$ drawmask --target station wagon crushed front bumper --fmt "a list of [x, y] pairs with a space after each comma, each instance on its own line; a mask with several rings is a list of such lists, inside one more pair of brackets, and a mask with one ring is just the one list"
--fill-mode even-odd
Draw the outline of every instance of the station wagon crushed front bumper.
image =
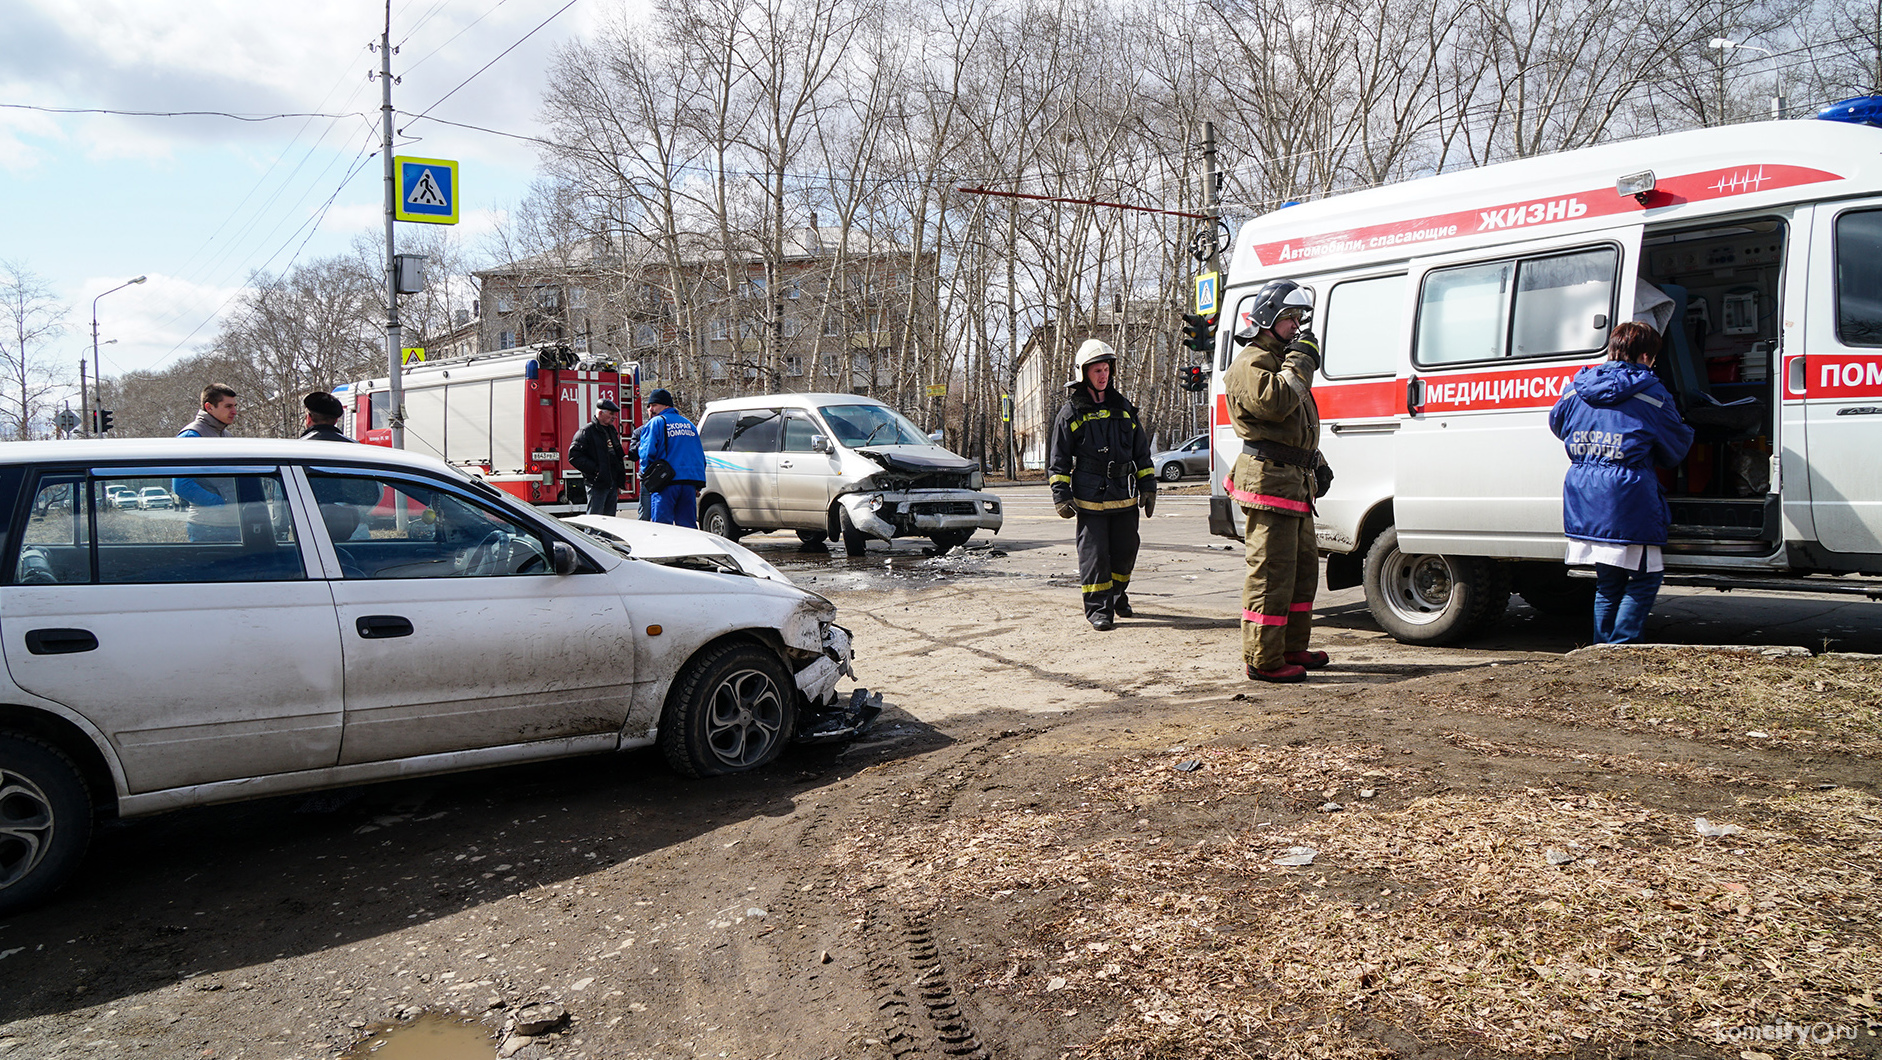
[[886, 541], [897, 537], [926, 536], [943, 532], [986, 530], [997, 532], [1003, 524], [1003, 507], [999, 498], [988, 492], [963, 489], [922, 489], [899, 491], [861, 491], [837, 497], [849, 516], [851, 525], [861, 532]]

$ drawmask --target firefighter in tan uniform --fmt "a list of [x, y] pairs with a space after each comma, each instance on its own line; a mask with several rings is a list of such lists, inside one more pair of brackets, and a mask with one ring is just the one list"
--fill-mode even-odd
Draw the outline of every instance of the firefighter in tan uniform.
[[1235, 340], [1245, 345], [1223, 377], [1229, 419], [1243, 444], [1225, 489], [1244, 511], [1246, 572], [1243, 592], [1242, 641], [1248, 678], [1276, 682], [1297, 682], [1329, 662], [1326, 652], [1309, 650], [1313, 601], [1319, 576], [1312, 502], [1331, 478], [1318, 454], [1319, 419], [1310, 384], [1319, 364], [1319, 344], [1307, 328], [1312, 309], [1312, 294], [1289, 280], [1265, 283], [1252, 297], [1252, 308], [1244, 309]]
[[1140, 545], [1138, 511], [1149, 518], [1154, 512], [1156, 484], [1148, 437], [1136, 406], [1118, 392], [1112, 375], [1118, 356], [1109, 344], [1095, 339], [1085, 341], [1075, 354], [1067, 401], [1052, 425], [1048, 480], [1055, 509], [1063, 518], [1077, 518], [1076, 539], [1085, 616], [1095, 630], [1113, 630], [1116, 617], [1133, 617], [1127, 590]]

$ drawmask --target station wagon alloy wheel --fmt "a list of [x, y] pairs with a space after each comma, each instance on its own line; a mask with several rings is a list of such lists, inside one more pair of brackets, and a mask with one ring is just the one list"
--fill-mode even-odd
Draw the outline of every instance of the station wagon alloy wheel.
[[777, 741], [785, 713], [785, 705], [780, 691], [768, 675], [757, 670], [743, 670], [726, 677], [713, 692], [711, 714], [708, 720], [707, 740], [715, 756], [730, 768], [741, 769], [761, 760]]
[[795, 689], [780, 659], [770, 649], [748, 641], [733, 641], [710, 647], [688, 663], [676, 684], [659, 728], [659, 742], [670, 765], [678, 772], [697, 777], [742, 772], [761, 767], [776, 758], [791, 737], [796, 718]]
[[1364, 585], [1368, 606], [1386, 632], [1402, 643], [1426, 645], [1451, 645], [1477, 631], [1506, 609], [1510, 589], [1507, 575], [1495, 562], [1481, 558], [1431, 554], [1408, 554], [1399, 550], [1396, 528], [1387, 528], [1375, 539], [1365, 558]]
[[78, 865], [90, 840], [92, 821], [91, 799], [77, 770], [64, 754], [32, 738], [0, 734], [0, 916], [34, 903], [58, 887]]

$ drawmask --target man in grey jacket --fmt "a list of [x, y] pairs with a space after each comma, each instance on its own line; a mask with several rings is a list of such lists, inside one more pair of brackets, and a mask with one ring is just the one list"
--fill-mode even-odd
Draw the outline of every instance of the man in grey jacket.
[[209, 384], [202, 392], [202, 409], [191, 422], [178, 432], [178, 437], [225, 437], [237, 414], [237, 393], [231, 388], [222, 384]]
[[[233, 488], [234, 480], [225, 478], [179, 478], [172, 480], [173, 492], [190, 506], [186, 531], [191, 542], [235, 542], [241, 539], [236, 503], [224, 493]], [[237, 414], [236, 392], [224, 384], [209, 384], [202, 392], [202, 407], [195, 419], [178, 433], [178, 437], [225, 438]]]

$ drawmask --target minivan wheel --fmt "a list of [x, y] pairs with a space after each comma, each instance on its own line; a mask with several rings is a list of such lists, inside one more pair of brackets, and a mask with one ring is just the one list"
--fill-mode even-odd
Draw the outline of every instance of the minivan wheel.
[[0, 733], [0, 917], [43, 901], [76, 871], [90, 842], [93, 820], [93, 806], [89, 790], [71, 759], [56, 748], [28, 737]]
[[705, 509], [699, 515], [698, 524], [700, 529], [735, 542], [744, 532], [733, 519], [727, 505], [722, 501], [714, 500], [706, 505]]
[[855, 528], [846, 511], [842, 511], [840, 515], [841, 529], [841, 538], [846, 552], [853, 556], [861, 556], [864, 552], [870, 537]]
[[1181, 462], [1172, 461], [1165, 464], [1161, 470], [1159, 477], [1166, 482], [1176, 482], [1181, 480], [1183, 476], [1183, 468]]
[[823, 547], [828, 540], [828, 536], [824, 531], [798, 530], [795, 534], [805, 546], [814, 548]]
[[659, 726], [658, 741], [671, 768], [695, 778], [755, 770], [776, 758], [791, 737], [795, 721], [795, 687], [774, 652], [749, 642], [732, 642], [712, 648], [689, 662], [678, 678]]
[[1365, 560], [1364, 587], [1370, 611], [1386, 632], [1402, 643], [1437, 646], [1455, 644], [1506, 610], [1509, 593], [1507, 577], [1494, 562], [1483, 558], [1403, 553], [1398, 549], [1396, 528], [1386, 528], [1373, 543]]

